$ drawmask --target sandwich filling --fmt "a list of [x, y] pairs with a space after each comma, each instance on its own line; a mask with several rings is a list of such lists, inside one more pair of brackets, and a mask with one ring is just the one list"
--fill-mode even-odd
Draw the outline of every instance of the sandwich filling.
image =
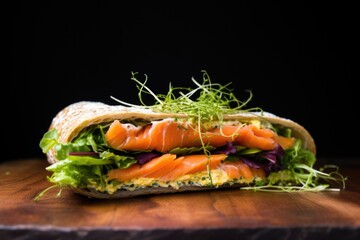
[[188, 122], [180, 122], [173, 119], [165, 119], [141, 126], [136, 126], [131, 123], [122, 123], [117, 119], [111, 124], [105, 135], [106, 142], [113, 149], [123, 151], [144, 152], [134, 156], [141, 159], [147, 156], [147, 159], [138, 162], [127, 168], [112, 169], [108, 174], [108, 179], [120, 181], [119, 188], [134, 189], [141, 187], [157, 186], [178, 188], [185, 185], [204, 186], [220, 186], [225, 184], [244, 183], [249, 183], [266, 178], [265, 167], [271, 162], [265, 159], [247, 160], [241, 156], [241, 151], [265, 152], [274, 151], [275, 148], [280, 148], [279, 152], [294, 146], [295, 142], [294, 138], [277, 135], [274, 131], [251, 124], [240, 123], [236, 121], [228, 122], [222, 126], [218, 124], [208, 124], [200, 129]]
[[131, 120], [115, 120], [110, 123], [102, 125], [94, 125], [86, 128], [71, 142], [63, 144], [57, 142], [58, 133], [54, 128], [45, 135], [40, 144], [44, 151], [55, 146], [58, 162], [46, 168], [53, 173], [49, 180], [59, 186], [90, 188], [111, 194], [121, 189], [130, 191], [143, 188], [154, 187], [169, 187], [178, 189], [184, 186], [211, 187], [239, 184], [255, 187], [260, 186], [278, 185], [283, 186], [298, 185], [302, 180], [298, 176], [308, 177], [300, 167], [305, 166], [311, 169], [315, 161], [315, 157], [313, 153], [302, 148], [300, 139], [292, 137], [291, 129], [258, 120], [253, 120], [246, 122], [233, 121], [211, 122], [199, 126], [190, 122], [168, 118], [155, 121], [147, 121], [143, 119]]

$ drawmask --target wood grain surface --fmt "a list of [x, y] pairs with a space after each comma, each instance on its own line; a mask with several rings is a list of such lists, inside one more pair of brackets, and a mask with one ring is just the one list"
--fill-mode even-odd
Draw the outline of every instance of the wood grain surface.
[[233, 189], [157, 195], [118, 200], [101, 200], [88, 198], [74, 193], [70, 190], [64, 190], [59, 197], [56, 196], [58, 189], [53, 189], [48, 192], [37, 202], [33, 201], [34, 197], [42, 190], [50, 186], [46, 179], [49, 174], [45, 169], [47, 162], [42, 159], [25, 159], [14, 161], [6, 161], [0, 164], [0, 234], [6, 239], [115, 239], [217, 239], [225, 237], [229, 239], [248, 239], [310, 239], [360, 239], [360, 164], [341, 166], [341, 172], [348, 177], [345, 190], [337, 192], [299, 193], [277, 193], [257, 192]]

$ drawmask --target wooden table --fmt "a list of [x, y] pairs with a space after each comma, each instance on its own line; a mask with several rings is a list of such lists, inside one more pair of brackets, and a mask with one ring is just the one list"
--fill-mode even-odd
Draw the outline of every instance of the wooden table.
[[45, 177], [50, 174], [45, 170], [47, 163], [45, 159], [24, 159], [13, 161], [6, 161], [0, 164], [0, 239], [105, 239], [227, 239], [343, 239], [360, 239], [360, 160], [347, 164], [340, 165], [341, 172], [348, 177], [345, 190], [337, 192], [302, 193], [277, 193], [255, 192], [235, 189], [159, 195], [118, 200], [105, 200], [89, 199], [65, 189], [60, 197], [55, 197], [57, 189], [51, 190], [37, 202], [33, 201], [34, 197], [42, 190], [50, 186]]

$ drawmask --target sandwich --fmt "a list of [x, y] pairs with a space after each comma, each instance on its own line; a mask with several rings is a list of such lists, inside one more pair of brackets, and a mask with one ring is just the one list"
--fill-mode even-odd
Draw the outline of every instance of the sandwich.
[[[126, 198], [154, 194], [163, 194], [190, 191], [212, 190], [228, 188], [235, 188], [259, 191], [315, 191], [330, 190], [331, 182], [344, 182], [345, 178], [339, 173], [337, 167], [333, 165], [326, 166], [320, 169], [315, 169], [316, 157], [316, 146], [313, 138], [303, 126], [292, 120], [275, 115], [258, 108], [244, 109], [252, 95], [245, 101], [238, 100], [228, 85], [215, 84], [211, 82], [208, 74], [204, 70], [202, 85], [193, 78], [195, 89], [169, 86], [169, 92], [165, 94], [155, 94], [146, 85], [147, 78], [143, 83], [135, 77], [137, 73], [133, 73], [132, 78], [136, 83], [139, 90], [140, 106], [112, 98], [118, 102], [113, 105], [92, 101], [80, 101], [64, 107], [54, 118], [39, 144], [47, 159], [49, 166], [45, 169], [52, 173], [47, 179], [61, 190], [67, 188], [79, 194], [92, 198], [105, 199]], [[142, 94], [150, 94], [155, 100], [155, 104], [147, 105], [143, 102]], [[49, 188], [41, 192], [36, 199], [40, 198]]]

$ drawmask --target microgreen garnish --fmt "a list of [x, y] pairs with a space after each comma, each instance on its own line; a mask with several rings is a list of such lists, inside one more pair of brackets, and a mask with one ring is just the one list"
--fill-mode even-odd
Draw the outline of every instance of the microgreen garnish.
[[[248, 91], [249, 97], [244, 101], [240, 101], [235, 95], [232, 89], [228, 88], [231, 82], [225, 85], [222, 85], [218, 83], [212, 83], [207, 72], [203, 70], [203, 81], [200, 85], [193, 77], [191, 81], [195, 84], [196, 88], [173, 87], [170, 82], [168, 93], [166, 94], [155, 94], [151, 89], [146, 86], [148, 79], [146, 74], [144, 82], [142, 82], [136, 78], [137, 72], [132, 72], [131, 80], [136, 82], [139, 93], [138, 92], [139, 99], [142, 105], [135, 105], [122, 101], [111, 96], [112, 99], [126, 106], [144, 108], [148, 108], [158, 112], [178, 114], [184, 114], [191, 120], [202, 122], [217, 121], [221, 122], [223, 118], [223, 114], [230, 114], [242, 112], [261, 111], [261, 108], [254, 108], [244, 109], [247, 104], [249, 103], [253, 96], [251, 91]], [[150, 94], [154, 99], [156, 104], [147, 105], [143, 100], [143, 94]]]

